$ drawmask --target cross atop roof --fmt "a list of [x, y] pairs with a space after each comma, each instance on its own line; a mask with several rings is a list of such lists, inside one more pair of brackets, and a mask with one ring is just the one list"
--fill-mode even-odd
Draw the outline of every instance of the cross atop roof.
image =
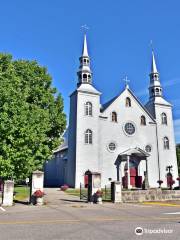
[[130, 80], [128, 80], [127, 76], [122, 80], [124, 81], [127, 88], [129, 87], [128, 82], [129, 84]]

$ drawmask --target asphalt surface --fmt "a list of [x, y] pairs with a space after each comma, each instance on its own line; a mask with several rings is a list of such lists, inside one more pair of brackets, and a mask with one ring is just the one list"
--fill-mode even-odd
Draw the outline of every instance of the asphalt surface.
[[[154, 203], [156, 204], [117, 204], [105, 203], [101, 205], [93, 204], [88, 204], [84, 202], [79, 202], [79, 198], [70, 196], [56, 189], [46, 189], [47, 194], [46, 199], [47, 204], [43, 206], [29, 206], [21, 204], [17, 204], [13, 207], [5, 208], [6, 212], [0, 209], [0, 240], [52, 240], [86, 240], [95, 239], [99, 240], [106, 239], [124, 240], [141, 239], [167, 239], [180, 240], [180, 203], [176, 202], [173, 204]], [[143, 228], [138, 231], [140, 235], [136, 235], [135, 230], [138, 227]]]

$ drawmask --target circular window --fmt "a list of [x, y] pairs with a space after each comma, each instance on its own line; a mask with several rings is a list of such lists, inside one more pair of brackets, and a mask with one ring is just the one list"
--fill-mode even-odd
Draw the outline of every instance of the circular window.
[[129, 123], [126, 123], [124, 127], [125, 131], [128, 135], [133, 135], [135, 132], [135, 127], [133, 123], [127, 122]]
[[150, 152], [152, 151], [152, 147], [150, 145], [146, 145], [145, 150], [145, 151], [149, 153]]
[[109, 151], [114, 152], [116, 149], [116, 144], [113, 142], [112, 142], [108, 144], [108, 149]]

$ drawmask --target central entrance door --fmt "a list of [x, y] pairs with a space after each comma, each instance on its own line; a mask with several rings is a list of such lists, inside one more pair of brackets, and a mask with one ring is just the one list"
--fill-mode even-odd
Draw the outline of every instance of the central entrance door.
[[134, 166], [130, 168], [130, 185], [133, 187], [137, 187], [136, 184], [136, 179], [138, 176], [138, 170], [136, 166]]
[[130, 161], [130, 183], [132, 187], [141, 188], [142, 186], [142, 176], [138, 176], [138, 170], [139, 160], [135, 158], [132, 158]]

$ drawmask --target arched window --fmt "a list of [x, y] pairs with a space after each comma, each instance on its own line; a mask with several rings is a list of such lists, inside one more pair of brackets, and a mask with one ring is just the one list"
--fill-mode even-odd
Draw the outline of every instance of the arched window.
[[131, 100], [128, 96], [126, 99], [126, 107], [131, 107]]
[[159, 94], [159, 88], [156, 88], [155, 90], [156, 94], [160, 95]]
[[91, 82], [91, 76], [92, 75], [88, 74], [88, 82]]
[[168, 137], [164, 137], [163, 141], [164, 145], [164, 149], [169, 149], [169, 141]]
[[162, 113], [161, 116], [161, 120], [162, 124], [168, 125], [167, 124], [167, 117], [166, 113]]
[[87, 129], [85, 133], [85, 144], [92, 144], [92, 131], [89, 129]]
[[87, 82], [87, 74], [83, 74], [83, 82]]
[[92, 116], [92, 103], [90, 102], [86, 102], [85, 105], [85, 115], [90, 116]]
[[146, 125], [146, 120], [145, 116], [142, 115], [141, 118], [141, 125]]
[[116, 112], [112, 112], [112, 122], [117, 122], [117, 113]]

